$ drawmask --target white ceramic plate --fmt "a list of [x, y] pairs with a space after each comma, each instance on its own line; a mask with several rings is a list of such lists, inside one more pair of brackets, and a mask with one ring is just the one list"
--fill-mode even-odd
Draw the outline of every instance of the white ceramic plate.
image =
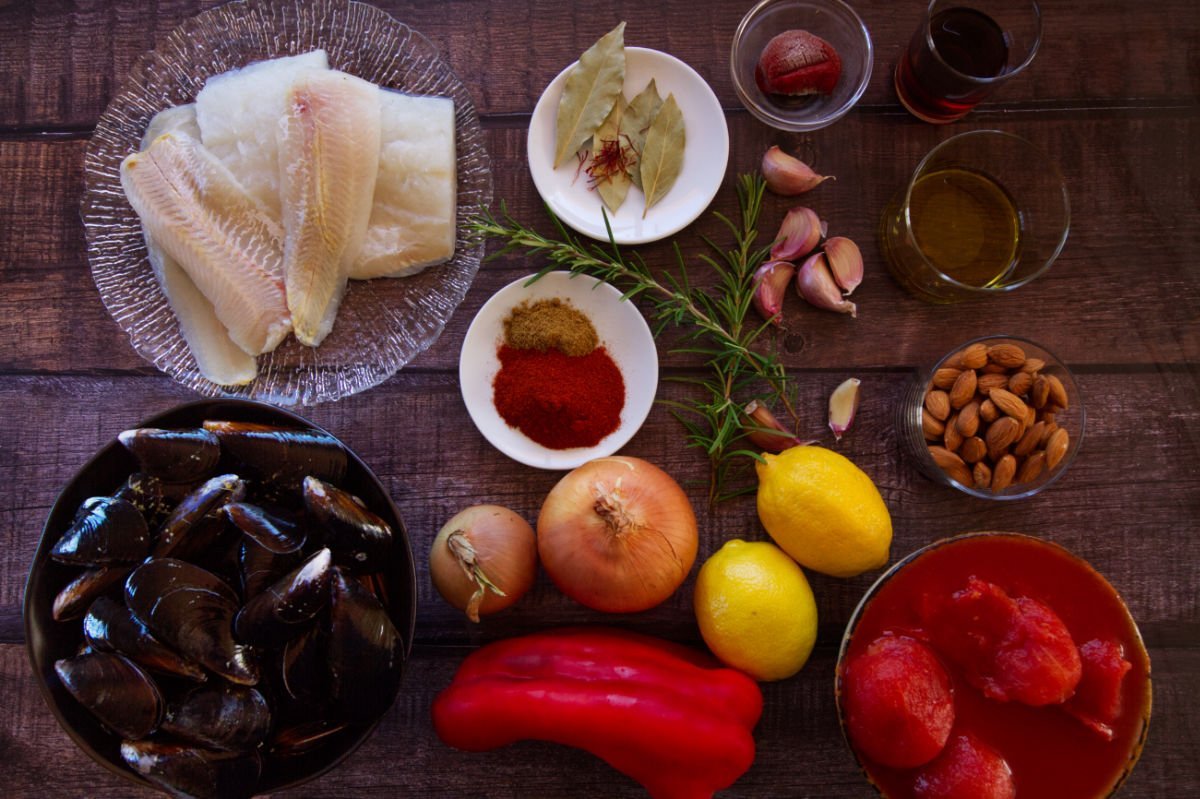
[[[728, 160], [729, 138], [723, 110], [708, 84], [690, 66], [668, 54], [645, 48], [627, 47], [624, 92], [627, 102], [643, 90], [653, 77], [662, 98], [673, 92], [685, 121], [686, 143], [683, 168], [675, 185], [643, 218], [644, 194], [634, 185], [616, 215], [609, 215], [614, 239], [618, 244], [639, 244], [658, 240], [673, 234], [692, 222], [708, 207], [723, 181]], [[541, 95], [531, 118], [528, 140], [528, 160], [534, 183], [541, 197], [564, 223], [590, 237], [605, 241], [609, 240], [601, 211], [603, 204], [597, 192], [589, 189], [587, 174], [577, 171], [577, 162], [573, 159], [554, 170], [553, 161], [557, 111], [566, 78], [574, 63], [558, 74]]]
[[[540, 469], [569, 470], [595, 458], [614, 454], [632, 438], [647, 418], [657, 390], [658, 366], [656, 347], [650, 329], [634, 303], [620, 300], [620, 291], [589, 276], [571, 277], [569, 272], [552, 272], [527, 287], [531, 276], [523, 277], [497, 292], [481, 309], [469, 327], [462, 346], [459, 369], [460, 385], [465, 405], [476, 427], [494, 447], [518, 462]], [[603, 345], [622, 373], [627, 393], [618, 428], [594, 447], [557, 450], [544, 447], [510, 426], [501, 418], [493, 402], [493, 381], [500, 368], [497, 352], [503, 338], [503, 321], [519, 303], [557, 297], [570, 302], [590, 318]]]

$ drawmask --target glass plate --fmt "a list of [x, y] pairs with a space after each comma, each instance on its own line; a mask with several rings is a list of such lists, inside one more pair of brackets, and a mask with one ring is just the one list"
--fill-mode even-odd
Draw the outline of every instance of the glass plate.
[[[378, 9], [362, 3], [333, 0], [252, 0], [220, 6], [185, 21], [133, 66], [128, 81], [101, 117], [85, 156], [85, 190], [82, 211], [92, 275], [107, 308], [139, 354], [177, 381], [207, 396], [241, 396], [282, 405], [311, 405], [348, 396], [383, 382], [436, 340], [473, 281], [483, 254], [483, 243], [468, 236], [464, 221], [493, 198], [490, 162], [477, 115], [467, 89], [425, 37]], [[351, 281], [331, 335], [315, 350], [289, 337], [277, 350], [258, 358], [258, 377], [247, 386], [231, 387], [214, 384], [201, 375], [147, 260], [140, 223], [120, 187], [119, 166], [124, 157], [136, 151], [150, 118], [165, 107], [191, 102], [209, 77], [262, 59], [302, 53], [320, 47], [328, 52], [330, 66], [389, 88], [417, 94], [450, 96], [455, 101], [458, 184], [456, 250], [452, 261], [407, 278]]]

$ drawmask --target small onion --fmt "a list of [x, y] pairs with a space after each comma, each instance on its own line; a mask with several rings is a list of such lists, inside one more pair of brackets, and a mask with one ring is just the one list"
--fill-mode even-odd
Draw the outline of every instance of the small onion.
[[461, 511], [442, 527], [435, 539], [430, 554], [430, 573], [434, 586], [446, 601], [459, 610], [464, 610], [471, 621], [480, 622], [480, 616], [495, 613], [512, 605], [524, 595], [533, 584], [537, 561], [537, 547], [533, 529], [521, 516], [506, 508], [494, 505], [478, 505]]
[[537, 521], [538, 551], [546, 571], [561, 591], [587, 607], [606, 612], [637, 612], [659, 605], [681, 585], [694, 563], [698, 546], [697, 521], [686, 494], [670, 476], [649, 462], [637, 458], [617, 456], [593, 460], [567, 474], [548, 494]]

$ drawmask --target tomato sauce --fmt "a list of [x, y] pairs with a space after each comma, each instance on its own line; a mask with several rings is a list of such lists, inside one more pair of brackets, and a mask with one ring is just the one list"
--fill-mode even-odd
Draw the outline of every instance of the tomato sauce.
[[[1084, 799], [1107, 796], [1117, 786], [1140, 751], [1150, 711], [1150, 662], [1134, 622], [1113, 587], [1091, 567], [1062, 548], [1024, 535], [967, 536], [932, 548], [897, 571], [876, 593], [861, 614], [842, 662], [860, 655], [871, 642], [887, 632], [927, 640], [919, 610], [928, 597], [947, 596], [962, 588], [971, 575], [1003, 587], [1009, 595], [1035, 598], [1052, 608], [1064, 622], [1077, 646], [1096, 638], [1120, 643], [1131, 667], [1121, 683], [1122, 711], [1111, 725], [1115, 736], [1108, 742], [1058, 706], [1032, 707], [1016, 702], [999, 702], [984, 697], [945, 656], [941, 659], [954, 684], [955, 719], [952, 734], [970, 732], [999, 753], [1010, 765], [1018, 799]], [[860, 754], [859, 758], [872, 781], [891, 799], [910, 799], [917, 770], [891, 769], [871, 762]]]

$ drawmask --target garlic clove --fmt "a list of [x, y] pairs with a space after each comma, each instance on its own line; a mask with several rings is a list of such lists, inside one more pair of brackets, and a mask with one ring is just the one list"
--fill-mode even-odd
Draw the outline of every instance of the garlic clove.
[[840, 384], [830, 396], [828, 412], [829, 425], [835, 436], [839, 441], [852, 424], [860, 401], [860, 391], [861, 381], [856, 378], [851, 378]]
[[790, 431], [785, 428], [768, 408], [757, 400], [753, 400], [743, 408], [744, 415], [743, 425], [747, 438], [756, 446], [768, 452], [778, 453], [795, 446], [800, 446], [815, 443], [811, 441], [801, 441]]
[[796, 277], [797, 290], [806, 301], [817, 307], [842, 313], [849, 313], [852, 317], [856, 317], [856, 304], [844, 299], [828, 267], [824, 253], [815, 253], [807, 259], [798, 271]]
[[777, 146], [772, 145], [766, 152], [762, 161], [762, 173], [768, 187], [777, 194], [791, 196], [806, 192], [832, 177], [819, 175], [806, 164], [798, 159], [784, 152]]
[[793, 261], [808, 255], [817, 247], [827, 227], [812, 209], [800, 205], [788, 211], [784, 218], [771, 251], [771, 259]]
[[795, 275], [795, 266], [787, 260], [773, 260], [765, 263], [757, 270], [754, 278], [756, 285], [752, 303], [764, 319], [774, 325], [780, 325], [783, 299], [788, 285]]
[[864, 268], [861, 252], [857, 245], [851, 240], [845, 237], [838, 236], [828, 239], [825, 244], [824, 249], [829, 267], [834, 279], [845, 295], [849, 295], [862, 281]]

